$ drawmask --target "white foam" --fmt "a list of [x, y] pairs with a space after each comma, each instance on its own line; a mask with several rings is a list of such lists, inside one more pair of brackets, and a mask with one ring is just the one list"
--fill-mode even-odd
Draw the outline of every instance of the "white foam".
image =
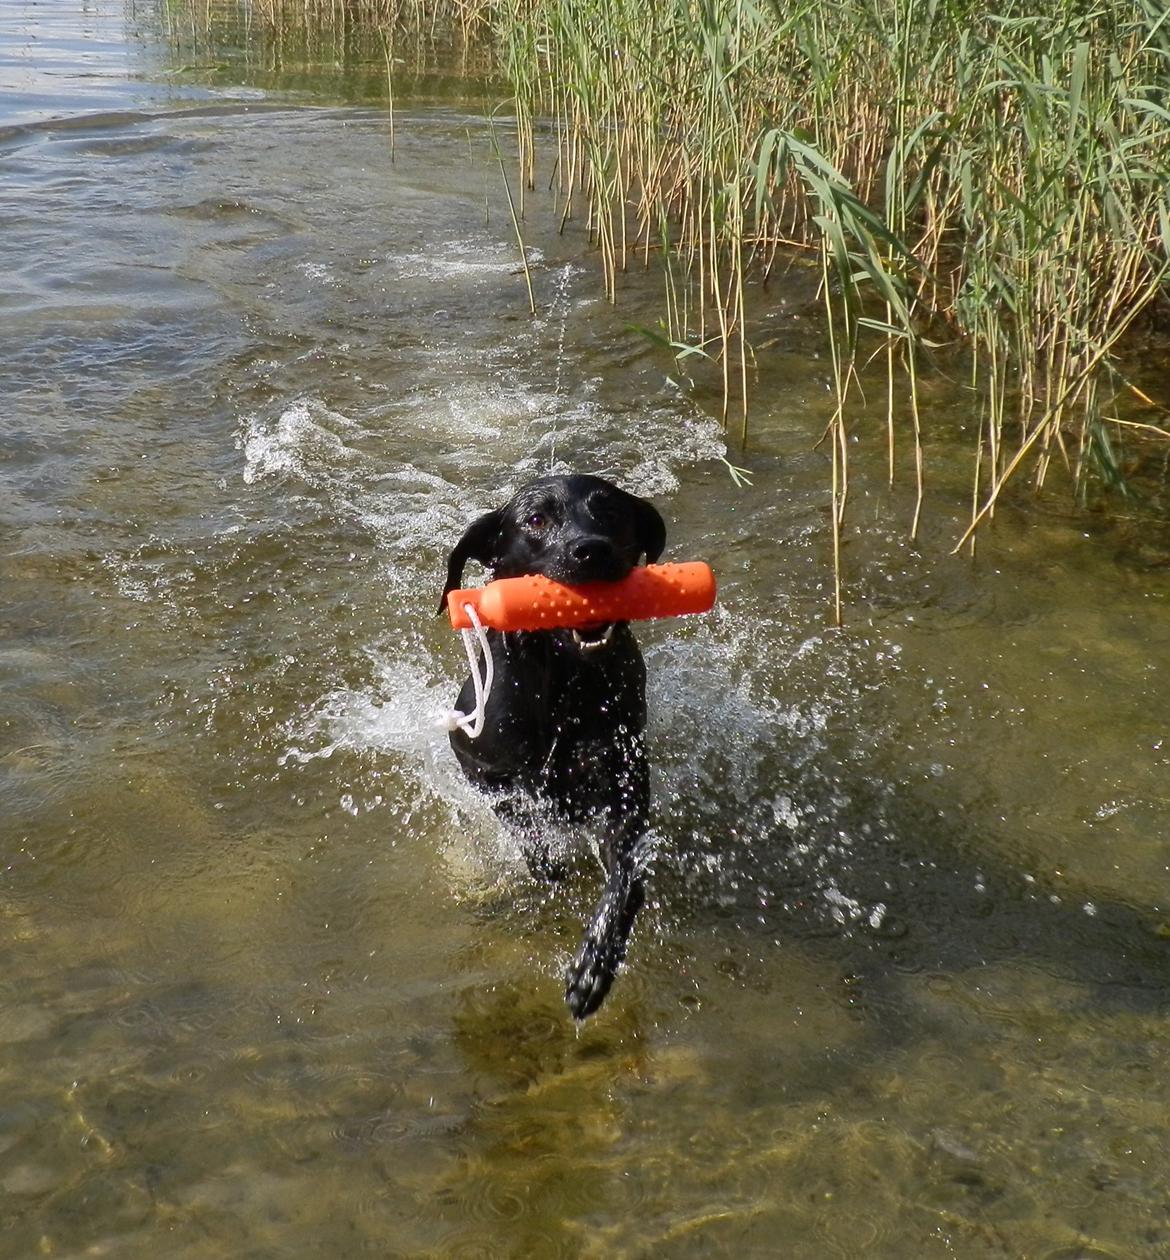
[[244, 454], [243, 480], [249, 485], [268, 478], [297, 480], [312, 488], [328, 484], [342, 467], [353, 468], [364, 463], [364, 457], [347, 442], [363, 434], [362, 426], [314, 399], [298, 399], [286, 407], [274, 421], [254, 415], [244, 418], [236, 445]]
[[430, 764], [446, 743], [446, 736], [437, 725], [437, 716], [446, 706], [447, 684], [435, 681], [419, 667], [417, 661], [403, 657], [377, 660], [377, 678], [366, 688], [340, 688], [327, 694], [289, 735], [298, 742], [290, 744], [280, 763], [327, 759], [343, 751], [403, 754], [421, 766]]
[[[441, 252], [399, 254], [390, 259], [404, 279], [424, 279], [434, 281], [471, 281], [523, 272], [523, 264], [516, 247], [505, 242], [492, 242], [451, 240], [444, 242]], [[529, 267], [539, 266], [544, 260], [543, 252], [534, 247], [527, 247], [525, 252]]]
[[298, 270], [308, 279], [332, 286], [336, 286], [338, 282], [334, 274], [329, 267], [321, 263], [313, 262], [301, 262], [298, 266]]

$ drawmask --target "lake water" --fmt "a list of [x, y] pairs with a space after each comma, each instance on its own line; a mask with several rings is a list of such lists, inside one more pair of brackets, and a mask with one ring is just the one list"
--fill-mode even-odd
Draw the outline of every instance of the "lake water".
[[[539, 310], [532, 318], [484, 114], [504, 92], [439, 76], [411, 81], [391, 128], [372, 57], [275, 59], [229, 46], [193, 49], [152, 5], [0, 2], [0, 943], [0, 1255], [167, 1257], [1032, 1257], [1053, 1260], [1170, 1255], [1170, 551], [1158, 482], [1117, 520], [1074, 512], [1060, 493], [1005, 506], [974, 557], [949, 555], [971, 497], [955, 433], [977, 421], [974, 401], [941, 369], [924, 382], [924, 413], [934, 472], [921, 541], [909, 543], [910, 488], [885, 489], [879, 418], [861, 425], [847, 545], [847, 626], [832, 630], [827, 455], [815, 445], [831, 408], [813, 279], [796, 270], [773, 283], [748, 449], [726, 448], [709, 384], [689, 388], [632, 325], [657, 321], [661, 282], [653, 271], [628, 276], [616, 309], [602, 300], [598, 264], [579, 226], [561, 236], [541, 179], [524, 226]], [[668, 559], [708, 558], [722, 586], [711, 616], [639, 628], [649, 667], [657, 859], [627, 965], [602, 1011], [578, 1031], [563, 1005], [561, 975], [598, 882], [585, 864], [560, 886], [538, 884], [458, 772], [434, 717], [451, 702], [465, 668], [457, 638], [433, 616], [446, 553], [468, 520], [532, 476], [565, 466], [608, 474], [657, 502], [670, 524]], [[737, 489], [722, 456], [752, 473]]]

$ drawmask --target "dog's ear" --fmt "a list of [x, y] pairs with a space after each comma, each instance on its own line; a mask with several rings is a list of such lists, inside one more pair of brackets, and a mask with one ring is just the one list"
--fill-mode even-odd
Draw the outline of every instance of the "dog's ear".
[[644, 553], [648, 564], [656, 562], [665, 548], [666, 528], [662, 517], [656, 508], [647, 500], [631, 495], [634, 510], [635, 530], [639, 548]]
[[496, 557], [496, 545], [504, 520], [504, 509], [498, 509], [480, 517], [470, 525], [449, 556], [446, 582], [438, 610], [440, 615], [446, 611], [447, 594], [461, 587], [464, 566], [469, 559], [474, 559], [487, 566], [493, 565]]

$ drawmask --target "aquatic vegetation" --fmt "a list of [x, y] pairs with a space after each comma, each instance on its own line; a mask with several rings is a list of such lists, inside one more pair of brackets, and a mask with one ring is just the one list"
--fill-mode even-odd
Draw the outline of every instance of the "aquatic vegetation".
[[472, 0], [253, 0], [250, 12], [267, 23], [355, 22], [377, 25], [398, 50], [448, 29], [470, 42], [489, 38], [515, 97], [522, 183], [535, 181], [537, 121], [553, 120], [561, 218], [581, 218], [597, 245], [607, 294], [615, 300], [625, 270], [656, 258], [665, 277], [661, 342], [690, 365], [713, 363], [719, 374], [724, 415], [746, 439], [758, 349], [753, 347], [753, 322], [779, 266], [810, 266], [820, 275], [836, 405], [826, 436], [834, 455], [834, 531], [838, 548], [848, 490], [847, 438], [862, 431], [873, 411], [859, 404], [859, 375], [877, 360], [885, 366], [885, 438], [891, 479], [903, 441], [911, 450], [918, 495], [910, 532], [917, 533], [926, 463], [918, 387], [926, 358], [959, 359], [973, 391], [973, 505], [970, 535], [1014, 477], [1044, 485], [1055, 460], [1078, 488], [1094, 473], [1103, 484], [1124, 485], [1122, 443], [1166, 439], [1165, 409], [1127, 380], [1124, 355], [1132, 335], [1165, 299], [1170, 255], [1170, 22], [1154, 0], [1123, 7], [1062, 0], [1055, 7], [1009, 0], [992, 11], [964, 0], [797, 1], [757, 0]]
[[[1007, 3], [994, 12], [963, 2], [781, 5], [765, 0], [680, 0], [651, 7], [629, 0], [545, 1], [511, 8], [502, 35], [522, 109], [556, 117], [565, 214], [582, 204], [603, 259], [610, 295], [634, 255], [662, 257], [666, 276], [666, 335], [681, 353], [698, 346], [721, 365], [725, 417], [735, 407], [747, 435], [753, 358], [748, 293], [795, 252], [821, 268], [837, 406], [828, 435], [834, 451], [834, 523], [839, 534], [847, 491], [846, 439], [859, 366], [875, 354], [886, 357], [889, 465], [892, 476], [898, 427], [908, 423], [921, 504], [923, 456], [917, 385], [922, 356], [946, 341], [963, 345], [978, 406], [973, 526], [990, 514], [1005, 484], [1026, 468], [1040, 486], [1057, 456], [1079, 483], [1092, 464], [1117, 469], [1111, 446], [1125, 422], [1111, 413], [1126, 336], [1165, 294], [1170, 245], [1169, 31], [1162, 7]], [[526, 63], [515, 55], [520, 46], [538, 50]]]

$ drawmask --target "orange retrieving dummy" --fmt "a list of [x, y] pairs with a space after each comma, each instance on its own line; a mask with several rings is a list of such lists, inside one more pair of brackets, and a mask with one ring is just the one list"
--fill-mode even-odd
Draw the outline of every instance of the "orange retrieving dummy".
[[448, 612], [454, 629], [469, 629], [473, 625], [464, 607], [470, 603], [483, 625], [502, 631], [529, 631], [706, 612], [714, 605], [716, 592], [714, 576], [708, 565], [702, 562], [654, 564], [635, 568], [624, 580], [566, 585], [542, 576], [526, 576], [494, 580], [481, 588], [451, 591], [448, 597]]

